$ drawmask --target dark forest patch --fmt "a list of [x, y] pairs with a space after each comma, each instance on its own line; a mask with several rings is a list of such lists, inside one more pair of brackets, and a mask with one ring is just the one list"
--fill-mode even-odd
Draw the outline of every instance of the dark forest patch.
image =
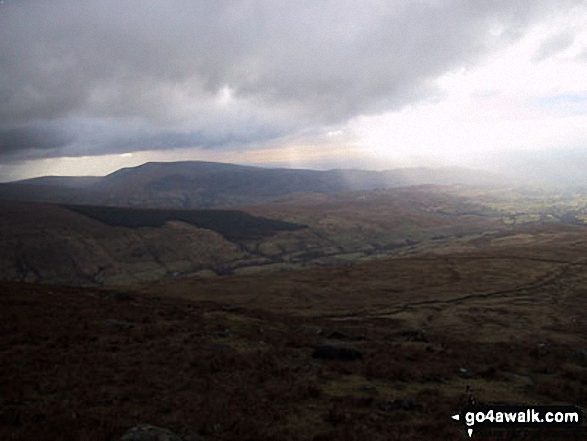
[[121, 207], [88, 206], [74, 205], [66, 205], [62, 207], [84, 215], [111, 226], [120, 226], [129, 228], [150, 227], [160, 227], [170, 221], [179, 221], [217, 232], [229, 240], [252, 240], [270, 236], [280, 231], [292, 231], [306, 228], [306, 226], [279, 220], [275, 220], [252, 215], [238, 210], [180, 210], [142, 209]]

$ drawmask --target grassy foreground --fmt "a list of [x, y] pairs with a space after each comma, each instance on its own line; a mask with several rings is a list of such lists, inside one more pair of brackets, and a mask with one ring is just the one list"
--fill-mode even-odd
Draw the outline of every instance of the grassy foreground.
[[[575, 230], [535, 236], [531, 243], [526, 236], [496, 239], [490, 244], [464, 244], [457, 250], [433, 250], [424, 255], [369, 262], [343, 267], [284, 272], [257, 276], [224, 276], [213, 279], [172, 281], [118, 290], [80, 289], [17, 283], [0, 285], [0, 397], [0, 438], [19, 440], [115, 440], [135, 424], [146, 423], [209, 440], [466, 440], [464, 428], [449, 418], [466, 402], [466, 385], [473, 387], [477, 401], [517, 404], [587, 404], [587, 329], [585, 321], [587, 270], [581, 249], [585, 238]], [[361, 358], [348, 360], [314, 358], [315, 349], [324, 342], [357, 350]], [[509, 433], [489, 436], [477, 431], [479, 439], [562, 439], [555, 433]], [[565, 434], [566, 439], [586, 439], [584, 433]]]

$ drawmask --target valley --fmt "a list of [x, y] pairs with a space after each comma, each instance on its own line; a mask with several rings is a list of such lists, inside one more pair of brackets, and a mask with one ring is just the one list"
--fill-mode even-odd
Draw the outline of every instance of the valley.
[[112, 207], [66, 206], [21, 202], [2, 202], [0, 243], [4, 252], [0, 254], [0, 266], [3, 270], [4, 278], [49, 283], [62, 283], [84, 285], [106, 285], [208, 274], [249, 273], [348, 263], [360, 260], [383, 257], [455, 238], [507, 228], [502, 219], [461, 197], [449, 194], [443, 189], [411, 187], [403, 189], [327, 194], [313, 193], [296, 195], [277, 202], [234, 210], [176, 210]]
[[[77, 204], [32, 200], [0, 201], [0, 351], [0, 400], [0, 438], [19, 440], [37, 439], [128, 440], [128, 430], [166, 430], [170, 440], [378, 440], [467, 439], [465, 427], [449, 418], [467, 403], [467, 388], [473, 388], [476, 402], [539, 405], [562, 404], [585, 406], [587, 393], [587, 329], [584, 322], [587, 279], [587, 227], [584, 223], [587, 199], [581, 190], [561, 192], [521, 188], [429, 184], [415, 186], [322, 192], [293, 192], [253, 204], [205, 209], [151, 206], [96, 206], [79, 191]], [[559, 439], [560, 431], [475, 432], [479, 439]], [[583, 440], [587, 434], [582, 428], [564, 434], [569, 439]], [[65, 188], [82, 184], [67, 180], [58, 182]], [[97, 180], [85, 179], [85, 188], [97, 185]]]

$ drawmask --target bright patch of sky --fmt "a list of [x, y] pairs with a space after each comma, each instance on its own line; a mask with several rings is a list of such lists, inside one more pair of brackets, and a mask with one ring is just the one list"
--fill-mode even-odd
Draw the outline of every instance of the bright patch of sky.
[[[351, 121], [347, 129], [355, 138], [357, 144], [367, 152], [411, 165], [420, 162], [422, 156], [436, 160], [440, 164], [483, 165], [505, 151], [538, 151], [587, 147], [587, 58], [584, 54], [587, 47], [587, 20], [584, 13], [537, 26], [518, 42], [492, 55], [478, 65], [443, 75], [434, 82], [440, 89], [438, 100], [420, 102], [407, 106], [400, 111], [371, 116], [361, 116]], [[544, 52], [543, 48], [563, 33], [574, 37], [555, 51], [550, 50], [547, 56], [535, 56]]]

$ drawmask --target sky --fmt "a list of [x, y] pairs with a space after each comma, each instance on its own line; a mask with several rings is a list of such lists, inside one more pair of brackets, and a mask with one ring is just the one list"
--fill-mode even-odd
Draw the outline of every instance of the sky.
[[42, 175], [101, 175], [149, 161], [204, 160], [279, 167], [384, 169], [397, 167], [458, 165], [529, 175], [582, 173], [587, 164], [587, 0], [295, 0], [191, 0], [5, 0], [0, 2], [0, 182]]

